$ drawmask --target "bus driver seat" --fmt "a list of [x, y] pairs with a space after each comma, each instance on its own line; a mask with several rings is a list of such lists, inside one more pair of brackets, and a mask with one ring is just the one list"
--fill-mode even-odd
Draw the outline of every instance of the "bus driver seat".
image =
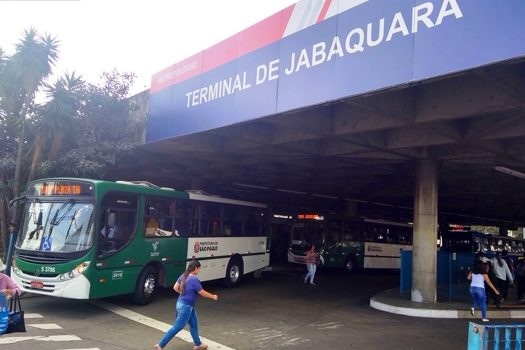
[[107, 228], [106, 225], [102, 230], [102, 234], [108, 239], [115, 239], [117, 235], [117, 230], [116, 223], [115, 225], [116, 219], [115, 212], [110, 212], [108, 216], [107, 224]]
[[112, 210], [108, 215], [106, 223], [103, 227], [100, 232], [103, 240], [101, 246], [101, 252], [105, 253], [116, 250], [116, 244], [115, 240], [117, 239], [118, 232], [118, 228], [116, 225], [116, 214]]

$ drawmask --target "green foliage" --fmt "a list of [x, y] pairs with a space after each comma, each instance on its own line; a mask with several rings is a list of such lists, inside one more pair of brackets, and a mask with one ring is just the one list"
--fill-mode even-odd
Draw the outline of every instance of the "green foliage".
[[[128, 150], [140, 142], [134, 129], [140, 124], [130, 118], [127, 95], [134, 78], [133, 74], [114, 71], [103, 74], [103, 85], [96, 85], [84, 83], [76, 93], [78, 108], [70, 116], [69, 120], [70, 124], [67, 128], [69, 136], [57, 157], [49, 157], [38, 166], [37, 177], [66, 176], [97, 178], [104, 178], [107, 168], [116, 163], [119, 153]], [[66, 125], [62, 121], [60, 125]], [[60, 129], [55, 127], [55, 131]]]
[[[5, 234], [7, 217], [5, 210], [8, 201], [19, 194], [28, 181], [39, 177], [64, 176], [103, 178], [109, 166], [115, 163], [120, 152], [128, 150], [140, 142], [138, 129], [143, 123], [130, 118], [127, 96], [135, 77], [134, 73], [106, 72], [102, 74], [102, 83], [97, 85], [86, 82], [74, 73], [66, 74], [50, 84], [46, 82], [52, 74], [52, 70], [59, 56], [58, 41], [49, 35], [40, 35], [34, 28], [25, 31], [22, 38], [15, 46], [15, 52], [10, 56], [0, 48], [0, 232], [0, 254], [3, 249], [1, 234]], [[45, 96], [45, 102], [39, 102], [41, 96]]]

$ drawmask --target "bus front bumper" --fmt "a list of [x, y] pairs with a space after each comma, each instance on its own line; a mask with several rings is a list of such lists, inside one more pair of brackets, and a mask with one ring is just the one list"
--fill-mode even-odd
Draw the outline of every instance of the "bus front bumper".
[[89, 299], [90, 283], [88, 279], [84, 275], [80, 275], [72, 279], [66, 280], [61, 280], [57, 277], [38, 277], [25, 274], [21, 270], [14, 271], [13, 269], [12, 278], [23, 291], [37, 294], [76, 299]]

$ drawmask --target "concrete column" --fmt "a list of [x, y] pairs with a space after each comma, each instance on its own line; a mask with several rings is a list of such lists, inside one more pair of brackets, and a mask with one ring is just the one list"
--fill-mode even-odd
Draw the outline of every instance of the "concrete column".
[[438, 161], [430, 159], [422, 159], [416, 161], [415, 195], [414, 193], [414, 221], [413, 244], [412, 287], [411, 296], [411, 300], [417, 302], [436, 302], [436, 288], [437, 270], [436, 266], [437, 254], [437, 250], [436, 246], [437, 236], [438, 202]]

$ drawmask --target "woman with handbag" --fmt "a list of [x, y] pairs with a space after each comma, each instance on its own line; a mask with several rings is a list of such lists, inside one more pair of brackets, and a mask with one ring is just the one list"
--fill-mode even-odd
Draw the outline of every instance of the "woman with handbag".
[[[3, 273], [5, 266], [0, 258], [0, 331], [0, 335], [5, 333], [22, 332], [26, 332], [23, 312], [20, 304], [19, 295], [21, 294], [21, 290], [13, 280], [7, 275]], [[8, 298], [14, 298], [8, 305]]]
[[21, 290], [13, 280], [7, 275], [2, 272], [5, 270], [5, 266], [3, 263], [1, 259], [0, 260], [0, 290], [5, 297], [11, 297], [15, 295], [19, 295], [21, 294]]

